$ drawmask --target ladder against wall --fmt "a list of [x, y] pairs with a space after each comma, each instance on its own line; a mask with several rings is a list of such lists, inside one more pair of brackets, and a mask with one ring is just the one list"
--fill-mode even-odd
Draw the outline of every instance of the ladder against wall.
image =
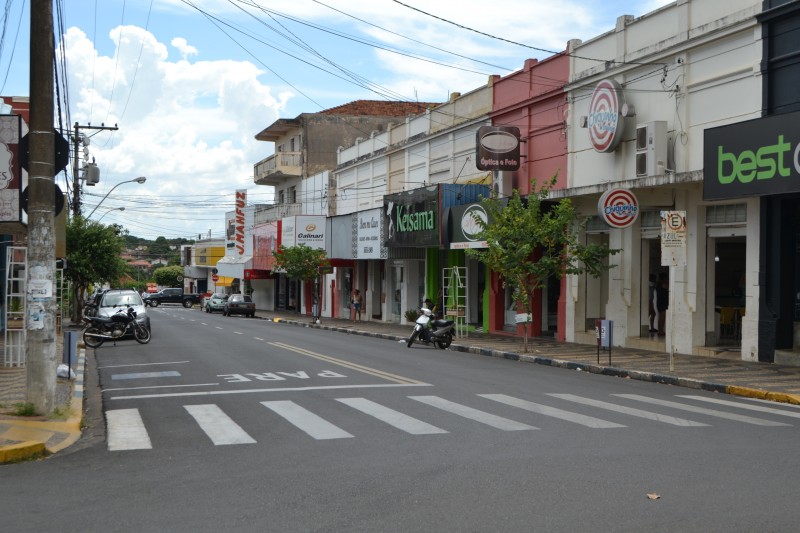
[[27, 247], [9, 247], [7, 250], [6, 261], [5, 298], [3, 304], [4, 321], [5, 325], [4, 332], [4, 366], [25, 366], [26, 331], [25, 327], [26, 305]]
[[450, 319], [455, 321], [455, 337], [461, 337], [466, 336], [468, 320], [467, 311], [468, 292], [467, 287], [467, 267], [453, 267], [443, 269], [443, 292], [444, 306], [443, 313], [446, 319]]

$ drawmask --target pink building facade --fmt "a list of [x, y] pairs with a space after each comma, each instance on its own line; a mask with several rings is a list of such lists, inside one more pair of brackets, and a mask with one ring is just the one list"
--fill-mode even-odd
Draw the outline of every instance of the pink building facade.
[[[568, 105], [565, 96], [564, 87], [568, 80], [570, 66], [568, 54], [558, 54], [541, 61], [534, 59], [525, 60], [524, 68], [494, 82], [493, 108], [490, 115], [493, 126], [517, 126], [521, 136], [521, 166], [516, 172], [498, 172], [495, 182], [500, 195], [510, 196], [512, 189], [518, 189], [523, 197], [531, 192], [533, 179], [537, 187], [557, 175], [555, 189], [567, 188], [567, 141], [566, 130]], [[565, 340], [565, 285], [563, 280], [553, 280], [545, 290], [537, 291], [532, 300], [533, 321], [528, 324], [528, 335], [537, 336], [549, 332], [554, 333], [559, 340]], [[497, 274], [491, 272], [489, 297], [490, 313], [490, 333], [512, 332], [522, 336], [524, 325], [512, 323], [516, 311], [510, 301], [510, 290], [505, 287]]]

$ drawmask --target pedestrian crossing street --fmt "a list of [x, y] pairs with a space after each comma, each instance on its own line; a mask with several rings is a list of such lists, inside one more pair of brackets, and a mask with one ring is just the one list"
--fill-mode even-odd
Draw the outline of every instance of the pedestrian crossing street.
[[[529, 431], [541, 429], [531, 423], [537, 420], [554, 419], [592, 429], [617, 429], [629, 427], [641, 420], [685, 428], [708, 428], [720, 420], [765, 427], [795, 426], [791, 419], [800, 419], [800, 409], [785, 405], [745, 400], [736, 401], [697, 395], [676, 395], [674, 401], [633, 394], [611, 394], [608, 401], [570, 394], [551, 393], [542, 395], [546, 404], [502, 394], [477, 394], [473, 403], [482, 405], [477, 408], [432, 395], [409, 395], [402, 399], [410, 401], [409, 406], [429, 408], [455, 417], [452, 426], [440, 427], [367, 398], [347, 397], [332, 399], [333, 405], [345, 407], [342, 420], [329, 420], [317, 414], [301, 401], [261, 401], [259, 408], [278, 417], [277, 423], [285, 422], [297, 430], [299, 436], [319, 440], [349, 439], [357, 437], [341, 427], [349, 416], [367, 416], [411, 436], [446, 434], [458, 431], [459, 425], [454, 421], [463, 419], [501, 431]], [[233, 417], [215, 404], [192, 404], [182, 406], [186, 413], [215, 446], [254, 444], [258, 443]], [[152, 441], [139, 408], [106, 410], [108, 451], [117, 451], [153, 449]], [[509, 413], [508, 406], [520, 415], [514, 419], [492, 413], [493, 405]], [[588, 407], [592, 415], [577, 411]], [[608, 412], [605, 418], [596, 415]]]

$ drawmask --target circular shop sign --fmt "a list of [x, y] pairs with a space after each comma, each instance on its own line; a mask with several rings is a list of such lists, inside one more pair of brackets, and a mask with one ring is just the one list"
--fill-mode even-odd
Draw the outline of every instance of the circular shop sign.
[[219, 276], [217, 274], [213, 274], [211, 278], [212, 280], [212, 282], [218, 282], [219, 280]]
[[616, 228], [624, 228], [629, 226], [637, 220], [639, 212], [638, 200], [632, 191], [625, 189], [611, 189], [603, 194], [600, 198], [598, 204], [598, 212], [601, 218], [610, 226]]
[[621, 111], [625, 102], [622, 86], [614, 80], [607, 79], [599, 82], [595, 88], [591, 98], [587, 120], [587, 125], [590, 141], [595, 150], [599, 152], [613, 152], [618, 145], [624, 133], [624, 122]]
[[488, 216], [484, 208], [478, 204], [476, 204], [466, 209], [461, 220], [461, 227], [465, 238], [469, 241], [478, 241], [478, 236], [482, 230], [481, 226], [475, 218], [478, 217], [484, 224], [488, 224]]

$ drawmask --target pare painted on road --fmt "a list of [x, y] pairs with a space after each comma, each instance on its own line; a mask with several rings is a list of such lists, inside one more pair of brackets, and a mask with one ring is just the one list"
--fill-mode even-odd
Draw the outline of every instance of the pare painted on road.
[[348, 376], [332, 371], [325, 371], [319, 372], [314, 375], [310, 375], [304, 371], [299, 371], [295, 372], [274, 372], [256, 373], [234, 374], [225, 374], [216, 376], [224, 380], [228, 383], [237, 383], [257, 381], [285, 381], [291, 379], [299, 379], [303, 380], [315, 377], [328, 378], [345, 378]]

